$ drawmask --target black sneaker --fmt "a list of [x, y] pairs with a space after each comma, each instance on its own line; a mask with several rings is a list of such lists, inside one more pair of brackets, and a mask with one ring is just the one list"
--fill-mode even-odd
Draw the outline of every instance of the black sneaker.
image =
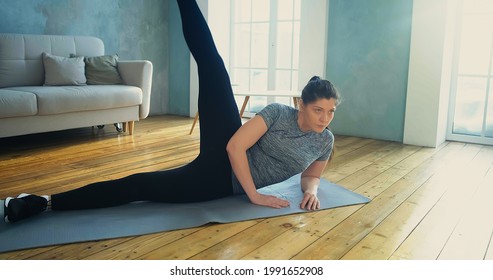
[[4, 216], [5, 222], [10, 223], [16, 222], [29, 217], [33, 216], [46, 210], [48, 201], [45, 197], [27, 194], [22, 194], [15, 198], [9, 197], [5, 199], [4, 206]]

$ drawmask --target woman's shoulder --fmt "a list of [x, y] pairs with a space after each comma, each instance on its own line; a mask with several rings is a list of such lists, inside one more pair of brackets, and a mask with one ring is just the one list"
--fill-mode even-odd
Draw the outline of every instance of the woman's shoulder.
[[266, 110], [282, 110], [284, 111], [292, 109], [295, 110], [295, 109], [290, 106], [284, 104], [278, 103], [270, 103], [263, 109]]
[[258, 115], [262, 116], [266, 123], [268, 127], [275, 123], [283, 123], [290, 122], [296, 114], [297, 110], [292, 107], [283, 104], [277, 103], [271, 103], [259, 112]]
[[289, 116], [295, 114], [297, 114], [298, 110], [295, 108], [291, 106], [279, 103], [272, 103], [269, 105], [271, 108], [271, 110], [275, 110], [276, 111], [281, 115]]
[[263, 115], [268, 115], [283, 116], [292, 114], [298, 111], [294, 108], [290, 106], [278, 103], [271, 103], [262, 109], [258, 114]]
[[329, 143], [332, 143], [334, 140], [334, 136], [332, 132], [329, 128], [326, 128], [321, 134], [324, 139]]

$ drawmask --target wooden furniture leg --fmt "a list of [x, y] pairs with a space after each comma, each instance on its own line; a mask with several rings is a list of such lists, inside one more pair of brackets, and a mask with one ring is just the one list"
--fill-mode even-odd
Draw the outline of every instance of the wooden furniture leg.
[[[240, 111], [240, 118], [242, 118], [242, 117], [250, 98], [250, 96], [245, 96], [245, 98]], [[193, 131], [199, 117], [199, 113], [197, 112], [194, 119], [192, 126], [190, 130], [189, 135], [191, 135]]]
[[128, 130], [130, 135], [133, 135], [135, 123], [135, 121], [130, 121], [126, 124], [128, 125]]
[[128, 122], [124, 122], [122, 123], [123, 127], [123, 132], [127, 132], [128, 131], [130, 135], [133, 135], [134, 127], [135, 123], [134, 121], [130, 121]]
[[299, 107], [299, 103], [300, 97], [293, 97], [293, 103], [294, 107], [298, 109]]
[[199, 117], [199, 113], [197, 112], [195, 116], [194, 121], [192, 125], [191, 129], [189, 133], [189, 135], [191, 135], [193, 131], [197, 121]]
[[250, 96], [245, 96], [245, 98], [240, 111], [240, 117], [241, 119], [246, 108], [247, 103], [249, 102]]

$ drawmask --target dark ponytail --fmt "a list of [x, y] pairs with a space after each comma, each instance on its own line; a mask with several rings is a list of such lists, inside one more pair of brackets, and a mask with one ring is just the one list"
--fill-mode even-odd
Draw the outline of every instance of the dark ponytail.
[[302, 91], [302, 99], [304, 104], [308, 104], [314, 102], [319, 99], [323, 98], [328, 99], [332, 98], [336, 100], [336, 105], [340, 104], [341, 98], [339, 92], [331, 82], [327, 80], [324, 80], [317, 76], [313, 76], [309, 81]]

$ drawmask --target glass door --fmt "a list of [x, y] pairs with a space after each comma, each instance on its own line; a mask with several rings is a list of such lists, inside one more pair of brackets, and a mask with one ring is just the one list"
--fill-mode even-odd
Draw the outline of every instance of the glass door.
[[464, 0], [462, 3], [463, 7], [459, 11], [458, 33], [456, 39], [454, 58], [454, 67], [452, 75], [452, 80], [449, 122], [447, 136], [449, 140], [461, 141], [493, 145], [493, 27], [493, 1], [487, 0]]

